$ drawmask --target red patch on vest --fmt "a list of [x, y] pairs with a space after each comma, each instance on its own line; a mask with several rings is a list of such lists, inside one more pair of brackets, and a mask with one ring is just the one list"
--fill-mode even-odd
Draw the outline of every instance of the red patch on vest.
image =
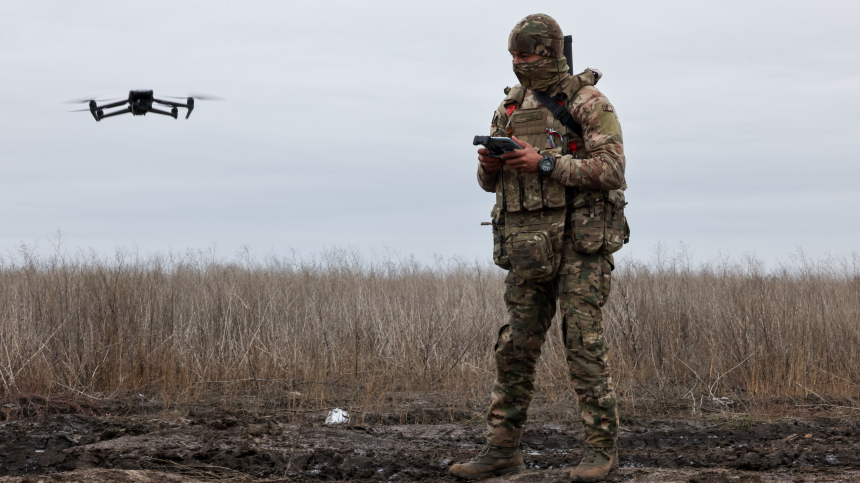
[[507, 106], [507, 115], [509, 116], [513, 113], [517, 106], [515, 105], [517, 104], [511, 104]]

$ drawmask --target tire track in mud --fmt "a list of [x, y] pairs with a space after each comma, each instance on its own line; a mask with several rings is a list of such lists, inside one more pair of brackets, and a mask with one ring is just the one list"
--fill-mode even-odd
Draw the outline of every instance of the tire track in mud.
[[[157, 481], [170, 475], [178, 481], [292, 479], [368, 481], [454, 481], [445, 474], [451, 463], [471, 459], [484, 442], [484, 426], [473, 422], [436, 424], [375, 424], [328, 427], [319, 420], [293, 424], [290, 414], [251, 415], [221, 410], [186, 415], [140, 414], [116, 417], [59, 415], [0, 423], [0, 477], [0, 481], [21, 481], [26, 475], [46, 475], [55, 481], [121, 481], [117, 475], [99, 480], [99, 472], [124, 470], [130, 481]], [[855, 481], [860, 467], [860, 424], [836, 419], [822, 419], [763, 422], [735, 428], [724, 422], [652, 419], [626, 425], [620, 434], [621, 468], [609, 481]], [[524, 435], [523, 446], [528, 471], [508, 481], [564, 481], [567, 469], [576, 464], [583, 448], [579, 424], [547, 423], [530, 425]], [[73, 480], [81, 475], [91, 475], [93, 479]], [[830, 475], [834, 480], [815, 480]]]

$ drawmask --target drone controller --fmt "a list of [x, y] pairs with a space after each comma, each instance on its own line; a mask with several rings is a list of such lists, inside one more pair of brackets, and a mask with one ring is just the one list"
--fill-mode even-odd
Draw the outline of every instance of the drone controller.
[[522, 149], [522, 147], [509, 138], [505, 137], [475, 136], [473, 141], [473, 145], [482, 145], [492, 153], [486, 156], [499, 159], [505, 153], [520, 149]]

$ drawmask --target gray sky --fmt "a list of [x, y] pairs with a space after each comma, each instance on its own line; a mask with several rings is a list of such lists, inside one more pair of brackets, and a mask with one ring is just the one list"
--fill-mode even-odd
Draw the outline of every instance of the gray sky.
[[[857, 152], [860, 135], [860, 3], [853, 1], [761, 1], [587, 2], [566, 0], [547, 2], [281, 2], [110, 2], [12, 1], [0, 3], [0, 250], [7, 253], [23, 242], [46, 246], [59, 229], [66, 249], [89, 248], [109, 255], [116, 247], [136, 247], [144, 253], [216, 247], [228, 257], [244, 244], [259, 254], [317, 253], [324, 247], [355, 247], [367, 253], [389, 250], [426, 259], [436, 255], [488, 259], [491, 251], [491, 230], [478, 224], [487, 219], [495, 197], [477, 188], [474, 134], [485, 134], [504, 87], [516, 83], [505, 46], [510, 29], [522, 16], [539, 11], [553, 16], [574, 39], [573, 68], [598, 67], [605, 75], [598, 86], [616, 107], [625, 137], [631, 242], [624, 253], [645, 258], [659, 241], [673, 247], [682, 241], [699, 259], [753, 252], [767, 260], [784, 259], [799, 246], [812, 255], [851, 253], [860, 241], [860, 170]], [[199, 102], [190, 119], [128, 115], [95, 122], [88, 112], [64, 113], [79, 106], [59, 102], [84, 96], [126, 97], [130, 89], [153, 89], [157, 95], [218, 94], [225, 102]]]

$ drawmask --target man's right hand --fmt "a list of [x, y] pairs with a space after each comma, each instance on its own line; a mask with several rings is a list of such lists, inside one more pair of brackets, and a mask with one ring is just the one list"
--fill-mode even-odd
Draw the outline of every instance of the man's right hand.
[[480, 148], [478, 151], [479, 156], [478, 156], [480, 164], [485, 172], [490, 173], [496, 172], [501, 169], [504, 164], [503, 160], [488, 156], [492, 153], [488, 149], [484, 148]]

